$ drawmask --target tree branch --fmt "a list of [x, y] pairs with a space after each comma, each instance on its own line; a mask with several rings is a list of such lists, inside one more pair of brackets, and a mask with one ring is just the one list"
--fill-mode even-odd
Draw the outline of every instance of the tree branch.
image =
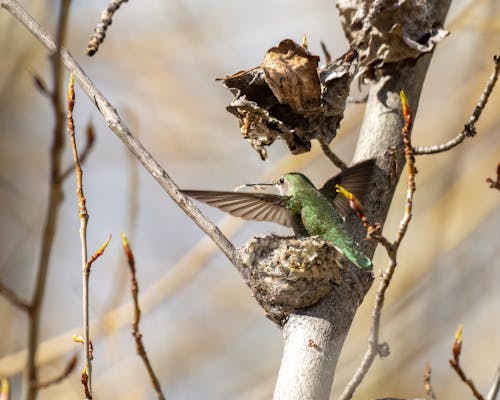
[[14, 306], [19, 308], [24, 311], [29, 312], [30, 308], [30, 306], [28, 302], [22, 299], [17, 295], [15, 291], [6, 286], [1, 280], [0, 283], [0, 295], [2, 296]]
[[94, 30], [94, 34], [90, 40], [87, 47], [86, 52], [87, 56], [93, 56], [98, 50], [100, 45], [104, 41], [108, 27], [112, 24], [112, 19], [114, 14], [123, 3], [128, 2], [128, 0], [111, 0], [107, 8], [102, 12], [101, 16], [100, 21], [97, 25]]
[[[333, 379], [338, 358], [352, 321], [358, 307], [369, 288], [372, 281], [371, 274], [350, 267], [344, 281], [332, 294], [316, 306], [291, 314], [283, 329], [285, 344], [278, 377], [274, 393], [274, 399], [297, 399], [312, 398], [322, 400], [329, 398]], [[399, 90], [404, 89], [415, 115], [418, 108], [419, 99], [425, 77], [432, 54], [427, 54], [420, 57], [413, 66], [397, 64], [386, 70], [384, 75], [371, 87], [361, 130], [353, 161], [355, 163], [371, 158], [376, 158], [377, 166], [365, 205], [372, 221], [385, 221], [396, 186], [404, 165], [403, 141], [401, 135], [402, 122], [399, 112]], [[429, 2], [432, 20], [443, 23], [451, 0], [442, 1], [434, 0]], [[347, 220], [346, 227], [360, 243], [365, 235], [364, 229], [354, 216]], [[373, 255], [377, 241], [364, 241], [360, 244], [368, 255]], [[307, 345], [309, 338], [321, 347], [322, 351], [318, 351]]]
[[139, 307], [138, 297], [139, 289], [136, 277], [135, 260], [127, 239], [124, 233], [122, 235], [122, 243], [129, 267], [131, 291], [134, 307], [134, 318], [132, 324], [132, 335], [135, 339], [137, 353], [141, 358], [145, 366], [151, 381], [153, 387], [157, 394], [158, 400], [165, 400], [165, 397], [162, 391], [161, 386], [151, 364], [142, 340], [142, 334], [139, 329], [139, 325], [141, 316], [141, 311]]
[[34, 289], [29, 309], [28, 336], [28, 356], [23, 377], [24, 395], [25, 400], [34, 400], [38, 392], [38, 376], [36, 364], [36, 356], [38, 347], [41, 311], [49, 267], [50, 257], [55, 236], [62, 195], [62, 182], [60, 178], [61, 174], [64, 145], [64, 109], [62, 105], [61, 96], [63, 74], [61, 58], [61, 49], [65, 41], [70, 4], [70, 0], [62, 0], [57, 24], [56, 41], [52, 55], [52, 67], [53, 87], [50, 96], [54, 118], [53, 140], [50, 155], [50, 172], [49, 197], [45, 217], [45, 221], [42, 233], [42, 239]]
[[462, 143], [467, 137], [474, 137], [476, 134], [476, 130], [475, 125], [480, 117], [482, 112], [488, 101], [490, 95], [497, 81], [500, 70], [500, 55], [493, 56], [494, 65], [494, 69], [488, 80], [479, 100], [471, 116], [460, 133], [454, 138], [444, 144], [436, 145], [429, 147], [418, 147], [414, 148], [414, 155], [425, 155], [434, 154], [447, 151]]
[[[184, 212], [213, 240], [226, 256], [240, 272], [244, 273], [238, 262], [234, 246], [214, 224], [200, 212], [190, 199], [179, 192], [178, 187], [162, 167], [133, 135], [119, 116], [115, 109], [96, 87], [67, 50], [62, 47], [61, 54], [63, 62], [67, 69], [71, 70], [81, 87], [102, 114], [108, 126], [129, 149], [155, 179], [165, 191]], [[48, 49], [50, 53], [54, 53], [56, 48], [51, 36], [14, 0], [0, 0], [0, 5], [8, 11], [16, 18]]]

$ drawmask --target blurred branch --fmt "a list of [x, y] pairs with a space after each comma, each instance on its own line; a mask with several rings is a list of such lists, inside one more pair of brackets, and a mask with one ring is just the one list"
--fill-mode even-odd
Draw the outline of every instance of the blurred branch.
[[339, 168], [339, 169], [344, 170], [348, 168], [347, 164], [340, 159], [330, 148], [323, 140], [319, 140], [320, 145], [323, 152], [330, 160], [333, 164]]
[[500, 162], [499, 164], [498, 162], [496, 174], [497, 172], [496, 180], [494, 180], [491, 178], [486, 178], [486, 182], [489, 183], [490, 186], [488, 187], [495, 189], [500, 190]]
[[436, 400], [436, 396], [433, 390], [431, 382], [431, 368], [428, 362], [427, 361], [426, 365], [424, 377], [424, 386], [428, 399], [432, 400]]
[[98, 51], [100, 44], [104, 41], [108, 27], [112, 24], [112, 19], [114, 14], [122, 4], [129, 0], [111, 0], [107, 8], [102, 12], [101, 17], [99, 22], [94, 30], [94, 34], [90, 40], [87, 47], [86, 52], [87, 56], [92, 56]]
[[490, 95], [496, 83], [500, 69], [500, 55], [496, 55], [493, 57], [494, 65], [494, 69], [488, 80], [479, 100], [471, 116], [465, 125], [464, 128], [457, 136], [446, 143], [429, 147], [414, 147], [414, 155], [425, 155], [434, 154], [447, 151], [460, 144], [468, 137], [474, 137], [476, 134], [476, 130], [475, 125], [487, 103]]
[[[81, 164], [83, 165], [87, 159], [88, 156], [95, 142], [95, 134], [93, 125], [90, 120], [87, 125], [86, 132], [86, 141], [85, 146], [79, 158]], [[74, 170], [74, 165], [69, 165], [64, 171], [61, 175], [61, 180], [65, 180]]]
[[149, 375], [153, 387], [157, 394], [158, 399], [163, 400], [165, 399], [158, 379], [152, 367], [144, 346], [142, 339], [142, 334], [139, 330], [139, 326], [141, 315], [141, 311], [139, 307], [138, 296], [139, 289], [136, 277], [135, 260], [127, 239], [124, 233], [122, 235], [122, 243], [125, 255], [129, 266], [131, 291], [134, 307], [134, 318], [132, 324], [132, 335], [135, 339], [137, 353], [143, 361]]
[[[126, 125], [121, 119], [115, 109], [96, 87], [66, 49], [62, 49], [61, 53], [64, 64], [68, 69], [73, 71], [75, 77], [84, 91], [102, 114], [109, 127], [116, 135], [123, 142], [180, 208], [213, 240], [226, 256], [241, 273], [245, 273], [237, 258], [235, 247], [221, 231], [193, 204], [191, 200], [178, 191], [178, 187], [166, 172], [130, 131]], [[0, 5], [6, 9], [26, 27], [52, 54], [55, 50], [55, 45], [50, 35], [14, 0], [0, 0]]]
[[62, 373], [55, 377], [45, 382], [39, 383], [38, 385], [38, 389], [46, 388], [49, 386], [57, 384], [61, 382], [65, 379], [73, 372], [75, 368], [77, 363], [77, 359], [78, 359], [76, 355], [74, 355], [68, 362], [65, 368], [62, 372]]
[[368, 342], [368, 346], [360, 366], [351, 379], [344, 390], [340, 398], [342, 400], [346, 400], [351, 399], [356, 389], [362, 382], [378, 353], [381, 357], [389, 355], [388, 346], [386, 343], [379, 343], [379, 335], [381, 314], [385, 298], [385, 293], [390, 284], [397, 265], [397, 256], [399, 247], [406, 233], [408, 225], [412, 217], [413, 198], [415, 190], [415, 176], [416, 172], [415, 163], [410, 137], [411, 128], [413, 123], [411, 112], [407, 104], [406, 97], [403, 91], [400, 92], [404, 121], [404, 125], [401, 132], [403, 137], [404, 149], [404, 155], [408, 169], [406, 201], [404, 214], [402, 218], [396, 239], [391, 243], [384, 237], [378, 233], [380, 229], [375, 229], [370, 235], [370, 229], [368, 229], [368, 237], [377, 240], [383, 245], [387, 252], [389, 259], [389, 264], [384, 272], [375, 297], [375, 303], [372, 310], [372, 322]]
[[500, 389], [500, 364], [496, 371], [494, 379], [490, 389], [486, 397], [487, 400], [494, 400], [496, 399]]
[[475, 398], [479, 400], [485, 400], [481, 393], [477, 390], [472, 379], [468, 378], [467, 377], [460, 364], [460, 358], [462, 346], [462, 335], [463, 327], [464, 326], [460, 325], [457, 330], [452, 348], [452, 357], [449, 361], [450, 366], [454, 369], [457, 374], [461, 379], [471, 390]]
[[55, 123], [53, 133], [53, 140], [50, 155], [50, 172], [49, 197], [45, 217], [45, 221], [42, 233], [42, 239], [34, 289], [28, 314], [29, 318], [28, 327], [28, 354], [24, 374], [25, 400], [33, 400], [37, 397], [38, 389], [38, 375], [36, 365], [36, 358], [39, 336], [41, 311], [47, 278], [51, 252], [55, 236], [58, 216], [62, 199], [61, 167], [64, 145], [64, 109], [61, 103], [61, 96], [63, 73], [61, 58], [61, 49], [65, 41], [70, 5], [70, 0], [61, 0], [61, 4], [56, 29], [56, 41], [52, 55], [52, 70], [53, 86], [50, 96]]
[[0, 295], [2, 296], [13, 305], [17, 307], [26, 312], [29, 312], [30, 308], [30, 305], [24, 300], [19, 297], [13, 290], [8, 287], [1, 281], [0, 282]]

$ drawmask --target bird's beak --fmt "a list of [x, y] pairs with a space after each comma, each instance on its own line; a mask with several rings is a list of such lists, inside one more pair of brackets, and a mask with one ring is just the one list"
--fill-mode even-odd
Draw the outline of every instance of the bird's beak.
[[273, 183], [259, 183], [255, 184], [245, 184], [238, 187], [234, 189], [234, 191], [238, 191], [241, 189], [251, 187], [258, 190], [262, 188], [262, 187], [275, 186], [275, 184]]

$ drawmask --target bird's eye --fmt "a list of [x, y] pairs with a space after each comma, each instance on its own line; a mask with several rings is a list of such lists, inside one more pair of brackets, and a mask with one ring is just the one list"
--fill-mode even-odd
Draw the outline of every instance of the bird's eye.
[[281, 177], [280, 179], [279, 177], [278, 184], [280, 184], [280, 185], [284, 183], [285, 181], [283, 177]]

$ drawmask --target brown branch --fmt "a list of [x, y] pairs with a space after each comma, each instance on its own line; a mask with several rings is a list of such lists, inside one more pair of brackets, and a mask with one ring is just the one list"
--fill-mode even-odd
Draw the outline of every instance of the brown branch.
[[347, 164], [340, 159], [330, 148], [323, 140], [319, 140], [320, 145], [323, 152], [330, 160], [333, 164], [339, 168], [339, 169], [344, 170], [348, 168]]
[[101, 17], [99, 22], [94, 30], [94, 34], [90, 40], [87, 47], [86, 52], [87, 56], [92, 56], [98, 51], [100, 44], [104, 41], [108, 27], [112, 24], [112, 19], [114, 14], [122, 4], [129, 0], [111, 0], [107, 8], [102, 12]]
[[136, 277], [135, 260], [127, 239], [124, 233], [122, 235], [122, 243], [125, 255], [129, 266], [131, 291], [134, 307], [134, 318], [132, 324], [132, 336], [135, 338], [137, 354], [141, 357], [149, 375], [153, 387], [157, 394], [158, 399], [162, 400], [166, 399], [164, 395], [157, 377], [153, 369], [145, 349], [142, 339], [142, 334], [139, 329], [139, 325], [141, 316], [141, 311], [139, 307], [138, 297], [139, 289]]
[[476, 134], [476, 129], [475, 125], [480, 117], [482, 112], [486, 105], [498, 78], [500, 70], [500, 56], [496, 54], [493, 58], [494, 64], [494, 69], [488, 80], [479, 100], [471, 116], [460, 133], [454, 138], [444, 144], [436, 145], [429, 147], [415, 147], [413, 150], [415, 155], [425, 155], [434, 154], [447, 151], [460, 144], [468, 137], [474, 137]]
[[432, 374], [431, 368], [428, 362], [426, 362], [426, 366], [425, 371], [424, 378], [423, 382], [427, 397], [432, 400], [436, 400], [436, 396], [433, 390], [433, 388], [431, 382], [431, 372]]
[[[65, 66], [74, 73], [75, 78], [79, 83], [81, 87], [102, 114], [109, 127], [115, 134], [128, 148], [167, 193], [184, 212], [190, 218], [207, 234], [241, 273], [246, 274], [238, 260], [235, 247], [221, 231], [207, 218], [202, 214], [189, 198], [180, 193], [178, 187], [166, 172], [130, 131], [126, 125], [121, 119], [115, 109], [95, 86], [66, 49], [62, 49], [61, 54]], [[56, 48], [51, 36], [14, 0], [0, 0], [0, 5], [11, 13], [17, 19], [53, 54]]]
[[404, 154], [408, 169], [407, 187], [407, 191], [404, 215], [401, 220], [399, 230], [396, 239], [391, 243], [379, 233], [378, 224], [370, 236], [370, 230], [368, 230], [369, 237], [378, 240], [385, 248], [389, 257], [389, 264], [384, 272], [375, 297], [375, 303], [372, 310], [372, 321], [367, 349], [360, 365], [344, 390], [340, 398], [342, 400], [351, 399], [355, 391], [365, 377], [377, 354], [382, 357], [388, 355], [388, 348], [386, 343], [379, 343], [379, 335], [381, 314], [385, 298], [385, 294], [390, 284], [397, 265], [397, 255], [400, 244], [406, 233], [408, 225], [412, 217], [413, 196], [415, 191], [415, 175], [417, 172], [410, 137], [411, 128], [413, 123], [411, 112], [407, 104], [404, 92], [400, 92], [404, 121], [404, 125], [402, 129], [402, 133], [404, 145]]
[[[81, 164], [83, 165], [86, 161], [89, 154], [92, 149], [95, 142], [95, 134], [93, 125], [90, 120], [87, 125], [86, 132], [86, 142], [82, 152], [79, 158]], [[74, 170], [74, 165], [68, 165], [64, 171], [61, 175], [61, 180], [65, 180], [69, 175], [71, 175]]]
[[45, 215], [45, 220], [42, 233], [42, 240], [36, 275], [35, 285], [29, 309], [27, 357], [26, 366], [24, 373], [25, 400], [33, 400], [37, 397], [38, 374], [36, 366], [36, 358], [39, 336], [41, 311], [49, 267], [50, 257], [54, 241], [60, 207], [62, 200], [62, 183], [60, 179], [62, 159], [64, 147], [64, 112], [61, 95], [63, 75], [61, 50], [65, 41], [70, 4], [70, 0], [62, 0], [57, 25], [56, 40], [52, 57], [52, 76], [54, 84], [50, 96], [55, 123], [53, 131], [53, 140], [50, 153], [50, 172], [49, 197]]
[[20, 298], [13, 290], [8, 287], [1, 281], [0, 282], [0, 295], [2, 296], [13, 305], [18, 308], [24, 311], [29, 313], [30, 309], [30, 306], [28, 302]]
[[500, 190], [500, 163], [498, 163], [497, 168], [497, 172], [496, 170], [497, 175], [496, 180], [494, 180], [491, 178], [486, 178], [486, 182], [489, 183], [489, 187], [495, 189]]
[[61, 382], [69, 376], [74, 370], [76, 366], [77, 362], [77, 355], [74, 355], [68, 362], [64, 370], [57, 376], [45, 382], [39, 383], [38, 384], [38, 389], [41, 389], [49, 387], [49, 386], [57, 384]]
[[457, 330], [453, 344], [452, 349], [452, 358], [448, 360], [450, 365], [461, 379], [471, 390], [475, 398], [479, 400], [485, 400], [481, 393], [477, 390], [472, 379], [468, 378], [467, 377], [460, 364], [460, 357], [462, 345], [462, 334], [463, 328], [461, 324]]

